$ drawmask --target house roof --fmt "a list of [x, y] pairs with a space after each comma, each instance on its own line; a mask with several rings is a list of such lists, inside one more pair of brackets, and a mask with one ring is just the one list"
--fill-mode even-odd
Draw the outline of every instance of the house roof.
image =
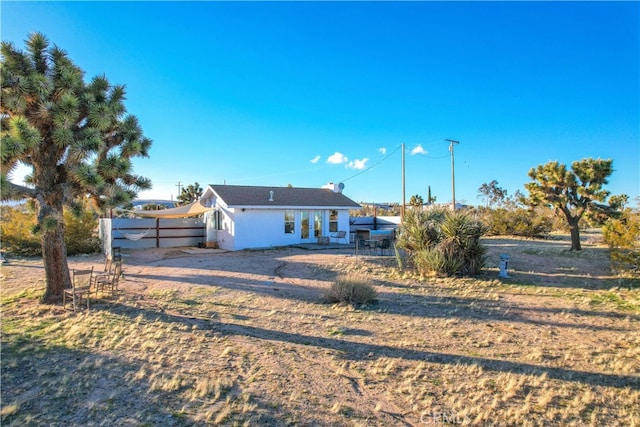
[[303, 207], [360, 208], [361, 206], [343, 194], [324, 188], [269, 187], [265, 186], [208, 185], [224, 202], [227, 206], [234, 207], [268, 207], [272, 206], [283, 207]]

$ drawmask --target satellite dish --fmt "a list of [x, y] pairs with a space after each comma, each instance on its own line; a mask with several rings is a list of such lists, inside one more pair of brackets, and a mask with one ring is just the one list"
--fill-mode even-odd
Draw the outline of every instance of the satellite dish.
[[340, 192], [340, 193], [344, 190], [345, 186], [345, 184], [341, 182], [338, 185], [338, 192]]

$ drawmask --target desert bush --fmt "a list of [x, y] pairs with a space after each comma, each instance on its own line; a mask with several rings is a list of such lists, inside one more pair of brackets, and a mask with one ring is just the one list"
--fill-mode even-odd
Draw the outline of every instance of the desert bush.
[[94, 253], [100, 251], [101, 245], [100, 240], [97, 233], [99, 217], [93, 211], [82, 208], [74, 212], [67, 210], [64, 212], [65, 232], [65, 241], [68, 255]]
[[413, 263], [418, 271], [422, 275], [429, 275], [433, 273], [439, 276], [454, 276], [461, 267], [463, 262], [460, 258], [447, 256], [443, 250], [437, 247], [427, 248], [416, 252], [413, 257]]
[[377, 293], [371, 284], [365, 280], [357, 277], [344, 276], [340, 276], [331, 286], [329, 290], [324, 294], [323, 300], [329, 303], [344, 303], [356, 306], [370, 304], [376, 301]]
[[41, 241], [39, 236], [33, 233], [34, 228], [36, 224], [36, 214], [33, 208], [30, 204], [22, 204], [14, 206], [2, 206], [0, 210], [0, 229], [2, 245], [2, 249], [16, 255], [25, 256], [37, 256], [41, 254]]
[[427, 210], [413, 209], [407, 211], [402, 221], [402, 225], [397, 236], [396, 246], [411, 252], [416, 252], [430, 248], [442, 240], [442, 235], [439, 224], [444, 220], [447, 210], [444, 208], [432, 208]]
[[479, 211], [479, 218], [485, 226], [489, 235], [512, 235], [532, 238], [535, 237], [543, 237], [547, 235], [556, 228], [555, 214], [547, 209], [538, 208], [534, 210], [521, 208], [511, 209], [500, 208], [496, 209], [481, 208]]
[[640, 275], [640, 213], [630, 209], [623, 210], [618, 218], [611, 218], [603, 225], [603, 237], [605, 242], [609, 245], [612, 265], [612, 269], [621, 273], [630, 273], [633, 275]]
[[[40, 235], [34, 232], [37, 223], [36, 218], [36, 212], [32, 204], [27, 203], [14, 206], [3, 206], [1, 212], [1, 221], [0, 225], [2, 245], [3, 249], [15, 255], [24, 256], [41, 256], [41, 240]], [[90, 210], [82, 207], [74, 211], [66, 210], [64, 214], [65, 234], [65, 240], [68, 255], [98, 252], [100, 248], [100, 241], [97, 235], [98, 216]]]
[[469, 213], [459, 212], [454, 212], [444, 209], [431, 209], [426, 211], [420, 210], [412, 210], [406, 213], [400, 228], [396, 245], [407, 253], [408, 258], [421, 275], [453, 276], [457, 275], [472, 276], [479, 273], [484, 264], [485, 248], [481, 245], [480, 240], [485, 231], [485, 227]]

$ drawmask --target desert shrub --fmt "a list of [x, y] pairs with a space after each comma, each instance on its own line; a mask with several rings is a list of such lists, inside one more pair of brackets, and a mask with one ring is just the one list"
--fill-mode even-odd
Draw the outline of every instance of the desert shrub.
[[376, 301], [377, 293], [371, 284], [365, 280], [357, 277], [340, 276], [331, 286], [329, 290], [325, 294], [323, 300], [329, 303], [344, 303], [356, 306], [370, 304]]
[[427, 210], [417, 209], [412, 209], [407, 211], [402, 221], [402, 225], [397, 236], [396, 246], [411, 252], [416, 252], [430, 248], [442, 240], [442, 234], [440, 228], [440, 224], [444, 219], [447, 213], [446, 208], [432, 208]]
[[416, 252], [413, 257], [413, 262], [416, 268], [421, 275], [429, 275], [433, 273], [439, 276], [451, 276], [455, 275], [462, 265], [462, 261], [460, 258], [447, 256], [443, 250], [439, 247], [436, 246], [432, 248], [427, 248]]
[[[2, 248], [12, 254], [22, 256], [42, 256], [40, 235], [34, 232], [37, 223], [36, 218], [36, 211], [31, 203], [13, 206], [3, 206], [1, 210], [1, 219], [0, 228], [1, 232]], [[65, 240], [68, 255], [98, 252], [100, 248], [100, 241], [97, 235], [98, 218], [91, 210], [80, 208], [74, 211], [66, 210], [64, 214], [65, 232]]]
[[418, 210], [412, 210], [406, 213], [400, 228], [396, 245], [405, 251], [409, 260], [420, 274], [425, 275], [450, 276], [458, 275], [471, 276], [478, 274], [484, 265], [486, 249], [481, 245], [480, 238], [485, 233], [485, 228], [482, 223], [473, 217], [470, 213], [454, 212], [444, 209], [431, 209], [426, 211]]
[[603, 237], [605, 242], [609, 245], [612, 265], [612, 269], [621, 273], [629, 273], [633, 275], [640, 275], [640, 213], [628, 209], [624, 209], [618, 218], [610, 218], [603, 227]]
[[36, 225], [36, 213], [30, 204], [22, 204], [14, 206], [2, 206], [0, 210], [0, 227], [2, 246], [3, 251], [7, 251], [13, 254], [23, 256], [37, 256], [41, 254], [41, 241], [39, 236], [33, 233], [34, 228]]
[[75, 211], [66, 210], [64, 213], [65, 231], [65, 241], [68, 255], [93, 253], [99, 252], [101, 245], [100, 240], [97, 233], [99, 217], [92, 211], [85, 209], [79, 209]]
[[499, 209], [490, 209], [484, 208], [479, 211], [479, 218], [485, 226], [489, 235], [510, 235], [526, 237], [543, 237], [549, 234], [556, 226], [555, 216], [551, 210], [538, 208], [534, 210], [521, 208], [511, 209], [497, 208]]

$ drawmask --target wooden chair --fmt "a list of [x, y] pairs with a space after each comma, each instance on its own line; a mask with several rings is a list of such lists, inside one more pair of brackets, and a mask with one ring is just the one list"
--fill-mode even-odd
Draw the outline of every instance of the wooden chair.
[[90, 307], [90, 294], [93, 281], [93, 266], [89, 269], [83, 270], [73, 270], [72, 275], [72, 287], [68, 289], [63, 289], [63, 309], [66, 305], [66, 298], [71, 297], [74, 311], [75, 313], [77, 307], [81, 302], [84, 297], [86, 300], [88, 310]]
[[122, 260], [121, 249], [120, 247], [112, 247], [112, 250], [111, 255], [106, 258], [105, 265], [103, 272], [104, 273], [106, 273], [111, 274], [114, 263], [118, 262]]
[[113, 271], [107, 274], [103, 274], [96, 276], [94, 280], [95, 284], [96, 294], [101, 291], [107, 291], [114, 295], [117, 293], [120, 278], [122, 274], [122, 264], [121, 259], [113, 263], [114, 266]]
[[[104, 268], [102, 272], [96, 273], [94, 275], [94, 283], [103, 282], [111, 280], [114, 270], [115, 265], [122, 262], [121, 247], [112, 247], [112, 251], [110, 255], [106, 257]], [[99, 290], [97, 286], [95, 286], [96, 296]], [[122, 269], [120, 274], [122, 276]]]

